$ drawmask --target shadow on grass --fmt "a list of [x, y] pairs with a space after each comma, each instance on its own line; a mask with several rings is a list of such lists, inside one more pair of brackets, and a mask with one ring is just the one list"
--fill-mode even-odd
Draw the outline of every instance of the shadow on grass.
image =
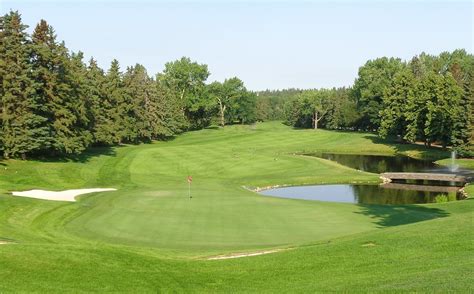
[[358, 205], [361, 209], [360, 211], [354, 213], [365, 215], [373, 219], [374, 223], [378, 225], [381, 228], [409, 224], [449, 216], [449, 213], [441, 209], [416, 205]]
[[[100, 146], [98, 147], [92, 147], [80, 154], [74, 155], [75, 154], [65, 155], [38, 155], [27, 158], [27, 160], [43, 162], [74, 162], [85, 163], [95, 157], [102, 156], [116, 156], [116, 149], [123, 146]], [[0, 163], [1, 164], [5, 165], [4, 163]]]
[[427, 160], [431, 160], [433, 161], [449, 157], [449, 152], [438, 147], [426, 147], [426, 146], [407, 143], [401, 143], [392, 138], [384, 139], [374, 134], [375, 135], [368, 135], [364, 136], [365, 139], [369, 139], [375, 144], [381, 144], [388, 145], [394, 148], [396, 154], [401, 154], [410, 151], [417, 151], [419, 154], [421, 159]]

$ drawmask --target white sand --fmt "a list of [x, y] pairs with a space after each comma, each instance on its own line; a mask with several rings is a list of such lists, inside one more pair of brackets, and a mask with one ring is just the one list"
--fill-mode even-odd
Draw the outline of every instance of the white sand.
[[72, 202], [76, 201], [74, 197], [84, 194], [93, 193], [97, 192], [116, 191], [116, 189], [112, 188], [92, 188], [90, 189], [79, 189], [60, 191], [33, 190], [26, 191], [20, 192], [12, 192], [13, 196], [27, 197], [47, 200], [60, 201], [68, 201]]
[[250, 253], [238, 253], [227, 255], [217, 256], [208, 258], [207, 260], [216, 260], [229, 259], [245, 257], [255, 256], [273, 253], [274, 253], [284, 250], [282, 249], [278, 249], [274, 250], [262, 251]]

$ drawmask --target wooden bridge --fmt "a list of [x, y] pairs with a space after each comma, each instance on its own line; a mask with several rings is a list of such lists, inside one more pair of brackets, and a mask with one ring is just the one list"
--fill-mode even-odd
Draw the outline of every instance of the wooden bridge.
[[382, 187], [388, 189], [404, 190], [413, 191], [423, 191], [434, 192], [449, 193], [453, 192], [455, 193], [459, 191], [462, 187], [457, 186], [441, 186], [419, 185], [407, 184], [391, 183], [387, 183], [385, 184], [381, 184]]
[[417, 173], [395, 172], [391, 172], [387, 173], [382, 173], [381, 176], [384, 182], [389, 182], [393, 180], [420, 180], [441, 181], [463, 183], [468, 182], [468, 178], [465, 176], [456, 174], [430, 173]]

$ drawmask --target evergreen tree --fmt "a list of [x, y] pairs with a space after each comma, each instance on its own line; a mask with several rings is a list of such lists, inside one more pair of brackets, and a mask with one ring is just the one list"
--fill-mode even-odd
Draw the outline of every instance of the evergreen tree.
[[136, 142], [142, 140], [151, 141], [153, 137], [152, 125], [151, 125], [154, 108], [153, 94], [150, 79], [144, 66], [138, 64], [133, 67], [129, 67], [124, 75], [124, 89], [125, 87], [124, 95], [130, 102], [131, 108], [131, 112], [127, 114], [127, 128], [129, 132], [128, 138]]
[[1, 104], [0, 112], [1, 120], [1, 143], [4, 155], [6, 158], [19, 156], [25, 158], [27, 154], [38, 152], [48, 147], [50, 143], [50, 139], [48, 135], [48, 130], [45, 125], [47, 118], [43, 117], [42, 102], [35, 93], [35, 84], [31, 74], [32, 69], [30, 64], [31, 52], [31, 45], [25, 30], [27, 26], [22, 24], [21, 17], [18, 12], [12, 12], [0, 18], [0, 78], [1, 82], [0, 86]]
[[42, 19], [36, 27], [32, 36], [33, 48], [34, 53], [33, 58], [33, 75], [36, 82], [36, 93], [44, 103], [43, 111], [48, 119], [48, 126], [52, 141], [51, 151], [66, 154], [78, 154], [87, 148], [90, 142], [91, 138], [86, 129], [87, 119], [85, 112], [84, 100], [81, 98], [83, 81], [81, 72], [75, 73], [74, 70], [81, 67], [71, 60], [67, 49], [63, 43], [57, 43], [54, 29]]
[[110, 119], [101, 127], [100, 133], [104, 134], [105, 143], [121, 144], [127, 136], [126, 124], [124, 116], [125, 116], [128, 110], [129, 106], [124, 104], [125, 101], [124, 96], [124, 90], [122, 78], [122, 74], [120, 70], [119, 62], [115, 58], [112, 62], [105, 78], [104, 87], [105, 97], [106, 101], [105, 105], [110, 108], [103, 110], [108, 112], [106, 116]]
[[92, 100], [88, 93], [87, 74], [87, 68], [83, 61], [83, 55], [82, 51], [77, 53], [73, 53], [68, 64], [67, 72], [68, 83], [71, 87], [70, 97], [71, 109], [76, 120], [73, 124], [70, 125], [77, 148], [80, 152], [89, 146], [93, 141], [93, 136], [90, 127], [93, 119], [91, 111], [92, 107]]
[[89, 112], [89, 129], [93, 137], [93, 142], [100, 144], [113, 144], [113, 140], [111, 135], [111, 131], [107, 129], [111, 127], [111, 106], [106, 97], [104, 90], [105, 75], [102, 69], [100, 69], [95, 60], [91, 57], [85, 77], [85, 94], [88, 98]]
[[155, 140], [156, 139], [161, 139], [170, 137], [182, 132], [187, 128], [187, 123], [184, 117], [182, 116], [180, 104], [178, 100], [178, 97], [174, 96], [175, 92], [171, 91], [166, 87], [165, 87], [156, 79], [152, 84], [152, 89], [153, 97], [150, 109], [151, 123]]

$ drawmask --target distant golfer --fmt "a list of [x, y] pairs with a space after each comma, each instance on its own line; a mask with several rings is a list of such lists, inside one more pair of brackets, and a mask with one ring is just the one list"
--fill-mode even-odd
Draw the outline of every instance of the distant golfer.
[[188, 189], [189, 187], [188, 191], [189, 199], [193, 198], [192, 197], [191, 194], [191, 190], [192, 176], [188, 176], [187, 178], [188, 184]]

